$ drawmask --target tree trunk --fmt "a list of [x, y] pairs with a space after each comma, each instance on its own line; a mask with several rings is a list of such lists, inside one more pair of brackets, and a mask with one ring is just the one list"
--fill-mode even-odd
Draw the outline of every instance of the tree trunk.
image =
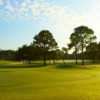
[[51, 60], [49, 60], [49, 63], [51, 63]]
[[95, 63], [95, 59], [93, 59], [92, 62]]
[[66, 64], [64, 60], [63, 56], [61, 56], [64, 64], [65, 66]]
[[75, 51], [76, 55], [75, 53], [76, 59], [76, 66], [77, 64], [77, 48], [75, 47], [76, 49], [76, 53]]
[[84, 53], [83, 49], [84, 49], [82, 44], [82, 65], [84, 65]]
[[44, 49], [44, 67], [46, 64], [46, 51]]
[[53, 59], [54, 64], [55, 66], [55, 59]]
[[[55, 62], [54, 55], [52, 55], [53, 57], [53, 61], [55, 66]], [[52, 46], [52, 53], [53, 51], [53, 44]]]
[[76, 53], [76, 66], [77, 64], [77, 51]]
[[31, 66], [31, 61], [29, 59], [29, 66]]

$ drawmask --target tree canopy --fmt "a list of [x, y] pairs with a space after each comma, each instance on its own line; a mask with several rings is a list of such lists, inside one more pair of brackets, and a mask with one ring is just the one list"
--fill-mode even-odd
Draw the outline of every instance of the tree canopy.
[[46, 65], [46, 61], [47, 51], [50, 50], [51, 46], [52, 48], [56, 47], [54, 46], [56, 43], [52, 35], [52, 33], [47, 30], [43, 30], [38, 33], [40, 34], [35, 35], [33, 42], [33, 43], [39, 47], [43, 50], [43, 53], [44, 65]]
[[[84, 50], [86, 47], [87, 46], [92, 42], [94, 42], [96, 40], [96, 36], [94, 35], [94, 31], [86, 26], [80, 26], [74, 29], [74, 33], [72, 33], [70, 37], [70, 41], [71, 41], [69, 45], [68, 43], [69, 48], [72, 48], [74, 45], [76, 53], [76, 59], [77, 57], [77, 52], [79, 49], [82, 53], [82, 65], [84, 65]], [[76, 62], [77, 64], [77, 61]]]

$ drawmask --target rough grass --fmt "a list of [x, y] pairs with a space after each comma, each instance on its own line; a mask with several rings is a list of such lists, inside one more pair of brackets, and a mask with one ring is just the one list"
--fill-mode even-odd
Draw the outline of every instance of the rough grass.
[[81, 61], [77, 61], [79, 62], [79, 65], [74, 65], [75, 61], [73, 60], [68, 60], [67, 62], [66, 60], [66, 65], [63, 65], [62, 61], [57, 61], [55, 66], [53, 64], [48, 62], [47, 66], [44, 67], [41, 61], [39, 62], [32, 62], [32, 66], [30, 68], [28, 64], [20, 64], [20, 62], [1, 61], [0, 62], [0, 100], [100, 100], [100, 64], [91, 64], [91, 61], [85, 61], [86, 65], [82, 66], [81, 65]]

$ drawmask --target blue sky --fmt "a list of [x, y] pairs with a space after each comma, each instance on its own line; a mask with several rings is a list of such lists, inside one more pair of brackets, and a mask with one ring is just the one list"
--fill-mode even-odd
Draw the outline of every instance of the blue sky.
[[4, 50], [8, 49], [17, 50], [18, 48], [19, 47], [25, 44], [29, 45], [29, 44], [33, 42], [33, 37], [37, 34], [42, 30], [48, 30], [51, 32], [58, 43], [59, 47], [67, 47], [67, 43], [69, 43], [69, 37], [73, 30], [75, 28], [82, 25], [88, 26], [88, 27], [93, 29], [97, 38], [98, 43], [100, 40], [100, 20], [99, 22], [100, 16], [100, 0], [0, 0], [0, 48]]

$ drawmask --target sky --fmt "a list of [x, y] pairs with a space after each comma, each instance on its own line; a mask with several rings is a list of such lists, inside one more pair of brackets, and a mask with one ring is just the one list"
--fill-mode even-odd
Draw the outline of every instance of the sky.
[[70, 41], [69, 38], [74, 29], [75, 28], [82, 25], [87, 26], [92, 29], [93, 29], [94, 33], [97, 37], [97, 42], [99, 42], [100, 40], [100, 0], [0, 0], [0, 49], [5, 50], [11, 49], [12, 50], [17, 50], [19, 46], [20, 47], [25, 44], [30, 45], [33, 41], [33, 37], [38, 34], [41, 30], [48, 30], [51, 32], [58, 43], [59, 48], [63, 47], [67, 47], [67, 45]]

